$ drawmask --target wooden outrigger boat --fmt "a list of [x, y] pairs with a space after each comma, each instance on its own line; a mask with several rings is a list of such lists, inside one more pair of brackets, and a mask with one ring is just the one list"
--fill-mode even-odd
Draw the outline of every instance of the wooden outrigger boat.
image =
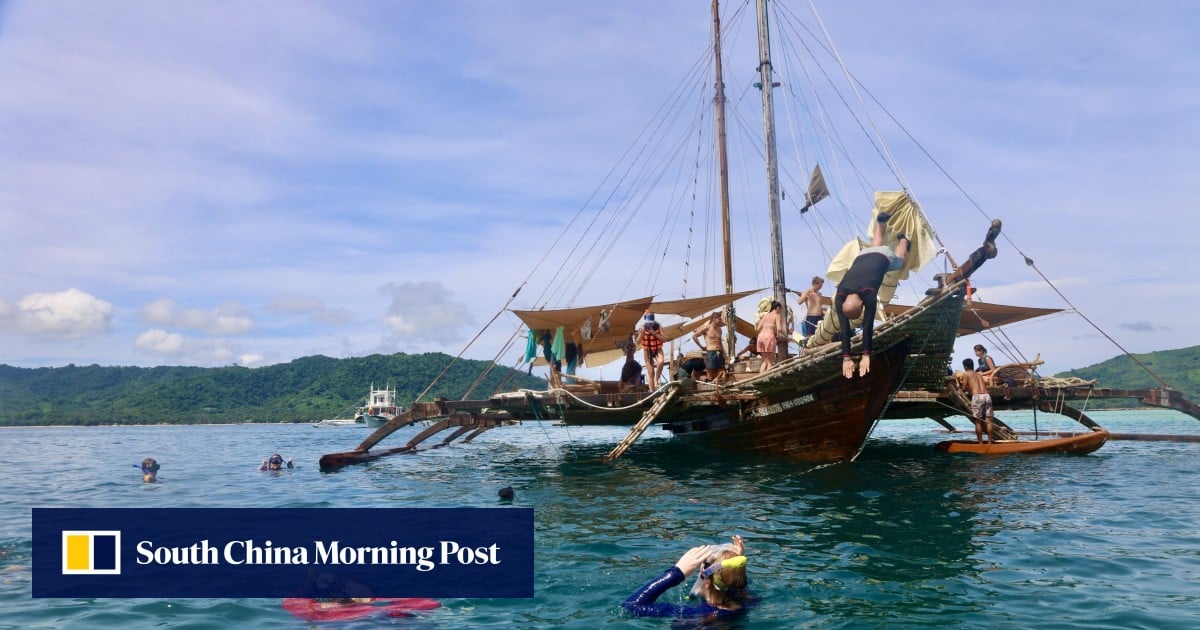
[[1095, 451], [1102, 447], [1111, 436], [1106, 429], [1099, 429], [1069, 436], [1030, 440], [1000, 440], [980, 443], [972, 440], [950, 440], [937, 443], [933, 448], [950, 453], [970, 453], [984, 455], [1033, 454], [1053, 453], [1087, 454]]
[[[891, 397], [901, 386], [922, 388], [941, 384], [952, 354], [971, 274], [995, 254], [1000, 221], [990, 224], [982, 245], [961, 265], [952, 262], [914, 198], [906, 191], [875, 194], [871, 221], [887, 212], [886, 238], [893, 243], [902, 231], [912, 243], [903, 269], [888, 274], [878, 296], [883, 311], [901, 279], [943, 254], [952, 269], [934, 276], [936, 284], [918, 304], [899, 313], [890, 312], [876, 325], [870, 372], [843, 377], [836, 316], [827, 316], [816, 333], [805, 340], [801, 356], [790, 356], [785, 344], [780, 362], [763, 372], [735, 369], [720, 383], [698, 383], [686, 378], [641, 388], [561, 373], [550, 365], [550, 390], [503, 392], [481, 399], [419, 401], [381, 427], [351, 451], [323, 455], [320, 466], [330, 468], [413, 451], [444, 431], [451, 431], [439, 446], [462, 437], [465, 443], [487, 430], [526, 420], [553, 420], [566, 425], [630, 425], [630, 434], [613, 448], [605, 459], [617, 458], [652, 425], [659, 424], [680, 439], [720, 450], [776, 455], [809, 462], [844, 462], [857, 457], [876, 422], [886, 413]], [[665, 326], [669, 341], [693, 331], [713, 309], [723, 309], [728, 332], [723, 348], [726, 358], [736, 355], [735, 330], [754, 338], [754, 326], [736, 315], [733, 302], [758, 291], [734, 291], [724, 119], [726, 105], [721, 66], [721, 17], [716, 0], [711, 4], [714, 29], [716, 145], [719, 163], [725, 293], [670, 301], [650, 297], [579, 307], [512, 310], [528, 330], [530, 344], [554, 331], [556, 339], [565, 334], [580, 344], [588, 367], [624, 358], [624, 347], [645, 312], [677, 316], [683, 321]], [[775, 142], [773, 90], [780, 85], [772, 64], [766, 0], [756, 0], [759, 51], [758, 86], [762, 96], [763, 136], [771, 252], [771, 299], [787, 305], [780, 210], [782, 199]], [[803, 208], [791, 201], [800, 216], [829, 195], [818, 166], [814, 168]], [[419, 422], [433, 423], [402, 446], [376, 450], [376, 444], [395, 431]], [[856, 236], [835, 260], [827, 275], [838, 280], [862, 243]], [[862, 338], [852, 337], [852, 352], [861, 354]], [[603, 239], [593, 237], [585, 252]]]

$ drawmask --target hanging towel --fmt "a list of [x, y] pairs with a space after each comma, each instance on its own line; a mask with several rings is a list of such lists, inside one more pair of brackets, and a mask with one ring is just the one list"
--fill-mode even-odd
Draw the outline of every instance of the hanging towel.
[[564, 327], [560, 326], [556, 329], [552, 345], [552, 351], [556, 360], [560, 360], [565, 357], [565, 350]]
[[526, 362], [532, 362], [537, 354], [537, 341], [535, 333], [532, 329], [529, 329], [527, 336], [527, 345], [525, 351], [525, 356], [524, 358]]

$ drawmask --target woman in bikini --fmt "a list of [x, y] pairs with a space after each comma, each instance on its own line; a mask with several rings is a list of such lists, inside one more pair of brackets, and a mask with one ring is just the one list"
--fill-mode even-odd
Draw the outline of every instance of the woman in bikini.
[[783, 323], [781, 313], [781, 304], [777, 301], [772, 301], [770, 309], [758, 322], [757, 351], [763, 358], [760, 374], [769, 369], [775, 362], [778, 346], [778, 341], [783, 329]]

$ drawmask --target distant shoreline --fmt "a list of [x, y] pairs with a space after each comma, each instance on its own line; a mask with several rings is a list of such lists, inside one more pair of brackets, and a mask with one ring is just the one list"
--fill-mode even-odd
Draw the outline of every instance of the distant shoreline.
[[[131, 424], [115, 423], [82, 425], [78, 424], [48, 424], [26, 425], [0, 425], [0, 430], [9, 429], [48, 428], [78, 428], [149, 427], [211, 426], [268, 426], [291, 425], [313, 425], [321, 421], [304, 421], [292, 422], [243, 422], [221, 423], [161, 423]], [[1164, 411], [1172, 411], [1168, 408], [1151, 406], [1139, 406], [1137, 407], [1096, 408], [1089, 409], [1088, 413], [1113, 412]], [[903, 420], [918, 420], [921, 418], [906, 418]], [[884, 422], [891, 422], [891, 420], [880, 420]]]
[[140, 423], [130, 424], [116, 423], [79, 425], [81, 424], [47, 424], [25, 425], [0, 425], [0, 429], [53, 428], [101, 428], [124, 427], [130, 428], [135, 427], [170, 427], [193, 426], [261, 426], [296, 425], [311, 425], [321, 421], [298, 421], [296, 422], [248, 422], [226, 423]]

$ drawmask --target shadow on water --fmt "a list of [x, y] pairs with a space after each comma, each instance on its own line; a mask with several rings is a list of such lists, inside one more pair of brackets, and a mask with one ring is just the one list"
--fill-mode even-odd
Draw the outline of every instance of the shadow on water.
[[816, 465], [705, 451], [679, 441], [641, 442], [618, 461], [602, 462], [610, 444], [576, 446], [573, 457], [543, 459], [517, 456], [501, 464], [507, 476], [523, 476], [530, 484], [521, 495], [537, 508], [539, 563], [570, 565], [613, 578], [603, 582], [609, 606], [625, 596], [614, 583], [630, 589], [674, 562], [690, 545], [725, 542], [735, 532], [747, 540], [754, 589], [770, 612], [766, 617], [853, 622], [895, 620], [896, 605], [903, 605], [906, 623], [940, 625], [946, 611], [971, 612], [981, 607], [964, 586], [992, 567], [978, 555], [983, 543], [1000, 526], [980, 509], [988, 499], [977, 489], [994, 486], [996, 470], [977, 460], [948, 458], [923, 443], [889, 442], [872, 449], [853, 464]]

